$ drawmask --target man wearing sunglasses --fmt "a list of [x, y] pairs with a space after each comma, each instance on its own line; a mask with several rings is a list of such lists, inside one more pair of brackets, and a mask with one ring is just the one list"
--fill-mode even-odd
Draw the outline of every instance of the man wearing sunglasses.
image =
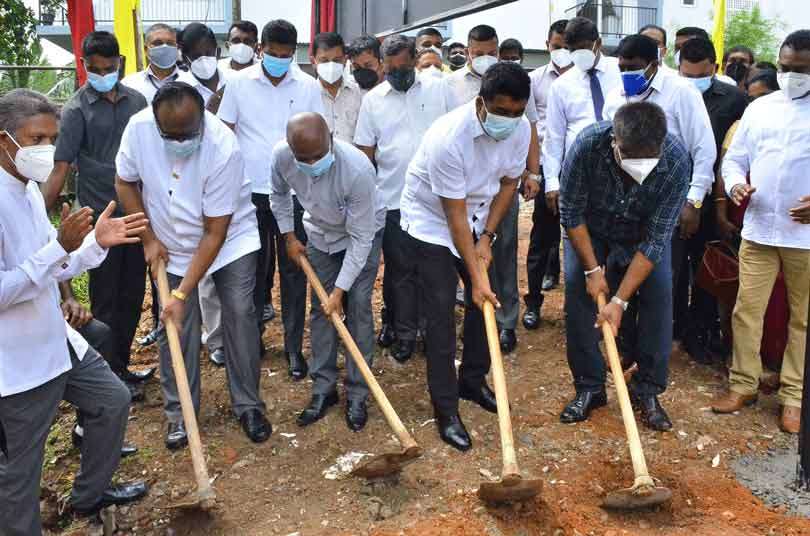
[[[158, 274], [158, 262], [166, 262], [171, 292], [170, 300], [162, 304], [162, 320], [171, 318], [178, 327], [195, 410], [200, 407], [200, 375], [201, 315], [197, 286], [203, 275], [212, 275], [221, 304], [227, 375], [233, 410], [248, 437], [255, 442], [267, 441], [273, 429], [265, 417], [265, 406], [260, 397], [259, 338], [256, 311], [263, 305], [253, 301], [257, 252], [260, 246], [255, 211], [250, 199], [250, 184], [243, 174], [243, 159], [234, 134], [215, 116], [204, 110], [203, 99], [193, 87], [183, 82], [171, 82], [157, 91], [150, 110], [145, 110], [133, 117], [124, 133], [116, 162], [116, 190], [126, 213], [145, 211], [150, 215], [150, 224], [142, 236], [146, 260], [152, 274]], [[161, 375], [165, 412], [169, 422], [166, 439], [167, 449], [178, 449], [187, 442], [166, 336], [159, 338]]]

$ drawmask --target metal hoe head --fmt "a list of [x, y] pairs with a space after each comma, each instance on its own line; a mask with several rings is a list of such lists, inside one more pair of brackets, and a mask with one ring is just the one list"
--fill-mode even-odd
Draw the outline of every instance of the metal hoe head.
[[504, 477], [500, 482], [483, 482], [480, 486], [478, 492], [479, 498], [485, 502], [495, 504], [505, 504], [530, 500], [540, 493], [542, 486], [542, 481], [535, 479], [524, 479], [519, 476], [513, 476], [509, 477]]
[[213, 509], [216, 504], [216, 495], [212, 488], [207, 489], [193, 494], [187, 497], [182, 501], [168, 505], [166, 509], [191, 510], [197, 510], [208, 511]]
[[374, 456], [354, 469], [351, 473], [354, 476], [369, 479], [379, 478], [394, 474], [401, 472], [404, 467], [423, 455], [420, 447], [412, 447], [400, 453], [388, 453]]
[[662, 504], [669, 501], [672, 496], [672, 492], [668, 488], [651, 486], [633, 486], [635, 487], [618, 490], [607, 494], [602, 504], [602, 508], [617, 510], [635, 510], [648, 508]]

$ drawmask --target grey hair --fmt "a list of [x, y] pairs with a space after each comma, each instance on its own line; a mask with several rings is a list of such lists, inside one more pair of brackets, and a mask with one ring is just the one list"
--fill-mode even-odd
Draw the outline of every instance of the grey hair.
[[662, 108], [653, 102], [632, 102], [622, 105], [616, 112], [613, 121], [614, 136], [621, 141], [622, 149], [629, 149], [644, 150], [653, 149], [660, 151], [667, 133], [667, 121], [666, 116]]
[[383, 58], [397, 55], [405, 50], [409, 51], [411, 58], [416, 58], [416, 53], [415, 40], [409, 37], [400, 34], [396, 34], [388, 37], [383, 41], [381, 50]]
[[15, 136], [17, 132], [27, 120], [36, 115], [45, 114], [59, 117], [59, 109], [45, 95], [29, 89], [14, 89], [0, 98], [0, 131], [6, 131]]
[[148, 42], [152, 33], [159, 31], [167, 31], [176, 36], [177, 32], [175, 28], [163, 23], [156, 23], [147, 28], [144, 34], [145, 40]]

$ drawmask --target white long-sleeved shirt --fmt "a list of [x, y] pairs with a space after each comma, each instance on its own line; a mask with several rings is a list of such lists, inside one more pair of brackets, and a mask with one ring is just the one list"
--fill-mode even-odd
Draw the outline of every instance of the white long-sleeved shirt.
[[722, 170], [726, 191], [730, 195], [734, 186], [746, 183], [746, 176], [750, 177], [751, 185], [758, 189], [751, 196], [744, 218], [742, 236], [747, 240], [766, 245], [806, 249], [810, 249], [810, 225], [794, 222], [789, 215], [789, 210], [799, 205], [799, 198], [810, 195], [810, 182], [807, 177], [810, 166], [810, 97], [794, 100], [789, 99], [781, 90], [760, 98], [746, 109], [723, 161]]
[[65, 322], [61, 309], [57, 282], [65, 280], [100, 264], [108, 252], [97, 244], [94, 232], [88, 235], [79, 249], [68, 255], [57, 240], [57, 232], [49, 221], [42, 196], [36, 184], [29, 181], [26, 185], [0, 168], [0, 396], [8, 396], [34, 389], [71, 369], [71, 361], [67, 343], [70, 343], [79, 359], [83, 358], [88, 348], [87, 342]]
[[536, 128], [538, 142], [542, 148], [543, 141], [545, 134], [548, 97], [551, 85], [561, 75], [553, 63], [549, 63], [532, 71], [530, 75], [532, 94], [532, 100], [528, 105], [533, 105], [537, 115]]
[[[543, 170], [546, 181], [545, 192], [559, 191], [559, 178], [566, 151], [570, 148], [579, 132], [596, 121], [591, 93], [589, 75], [576, 67], [572, 67], [552, 84], [548, 97], [545, 134], [542, 151]], [[621, 86], [621, 78], [616, 59], [601, 55], [595, 67], [605, 101], [613, 89]]]
[[687, 147], [693, 162], [693, 170], [687, 198], [692, 201], [702, 201], [711, 190], [714, 179], [714, 166], [718, 155], [711, 122], [701, 94], [689, 81], [679, 76], [659, 71], [650, 83], [650, 88], [639, 96], [627, 98], [624, 94], [623, 87], [616, 88], [606, 97], [605, 114], [606, 119], [612, 119], [618, 109], [627, 102], [640, 101], [652, 102], [660, 106], [666, 114], [668, 132], [679, 139]]

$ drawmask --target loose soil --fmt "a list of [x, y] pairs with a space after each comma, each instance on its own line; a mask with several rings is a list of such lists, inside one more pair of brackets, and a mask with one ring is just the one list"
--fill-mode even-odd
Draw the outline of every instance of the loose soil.
[[[737, 457], [764, 454], [769, 448], [795, 449], [795, 441], [777, 429], [777, 399], [761, 395], [759, 404], [734, 416], [715, 416], [708, 408], [710, 400], [725, 388], [725, 370], [693, 364], [678, 347], [672, 351], [670, 387], [661, 398], [675, 425], [671, 433], [640, 432], [651, 474], [674, 492], [672, 503], [651, 511], [619, 514], [604, 511], [598, 506], [607, 491], [632, 485], [633, 479], [620, 413], [610, 384], [610, 405], [594, 412], [589, 421], [576, 425], [561, 425], [557, 416], [574, 391], [566, 361], [561, 288], [548, 294], [538, 331], [518, 329], [519, 347], [505, 362], [518, 458], [524, 473], [544, 480], [541, 496], [527, 504], [493, 509], [481, 503], [475, 495], [480, 482], [500, 476], [501, 460], [496, 417], [463, 400], [460, 412], [474, 440], [474, 449], [462, 454], [441, 443], [436, 430], [426, 388], [424, 355], [419, 354], [403, 367], [378, 349], [372, 368], [401, 418], [423, 448], [425, 456], [406, 468], [397, 481], [369, 483], [351, 478], [327, 481], [322, 473], [342, 455], [352, 451], [377, 453], [400, 450], [377, 407], [371, 403], [369, 425], [359, 434], [347, 430], [341, 406], [332, 408], [324, 420], [302, 430], [295, 425], [295, 415], [308, 403], [311, 383], [293, 383], [286, 374], [279, 317], [268, 325], [264, 336], [268, 352], [262, 364], [262, 395], [275, 430], [269, 442], [256, 446], [248, 441], [231, 412], [224, 372], [202, 359], [202, 407], [199, 419], [205, 452], [218, 497], [217, 508], [209, 514], [169, 510], [166, 506], [195, 491], [189, 451], [171, 453], [163, 445], [165, 426], [158, 382], [148, 383], [146, 402], [133, 405], [127, 438], [141, 448], [139, 454], [122, 462], [119, 480], [146, 479], [151, 485], [150, 495], [140, 503], [115, 512], [120, 534], [189, 535], [317, 535], [432, 536], [523, 535], [528, 536], [619, 535], [810, 535], [810, 519], [787, 515], [785, 506], [766, 505], [736, 480], [730, 465]], [[56, 504], [64, 498], [78, 466], [79, 453], [68, 445], [73, 411], [64, 406], [48, 442], [43, 482], [44, 512], [53, 534], [95, 534], [99, 529], [81, 521], [57, 516]], [[520, 286], [525, 291], [525, 255], [531, 223], [530, 204], [521, 209]], [[139, 367], [156, 365], [155, 348], [137, 349], [132, 361]], [[152, 325], [145, 306], [140, 335]], [[375, 292], [375, 310], [379, 310], [380, 291]]]

